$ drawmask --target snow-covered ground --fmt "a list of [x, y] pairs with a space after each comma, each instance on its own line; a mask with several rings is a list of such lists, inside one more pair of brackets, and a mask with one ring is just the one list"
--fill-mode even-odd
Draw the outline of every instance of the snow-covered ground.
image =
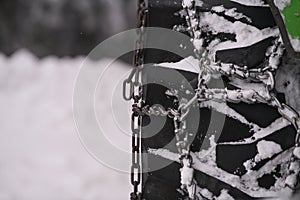
[[[129, 176], [105, 167], [90, 156], [82, 146], [75, 129], [72, 111], [72, 94], [74, 81], [78, 70], [84, 58], [66, 58], [60, 59], [53, 57], [48, 57], [40, 60], [25, 50], [16, 52], [11, 58], [0, 55], [0, 173], [0, 200], [33, 200], [37, 199], [50, 200], [113, 200], [127, 199], [130, 191]], [[118, 63], [115, 70], [128, 70], [128, 65]], [[130, 138], [121, 142], [130, 147]], [[94, 66], [101, 66], [101, 61]]]

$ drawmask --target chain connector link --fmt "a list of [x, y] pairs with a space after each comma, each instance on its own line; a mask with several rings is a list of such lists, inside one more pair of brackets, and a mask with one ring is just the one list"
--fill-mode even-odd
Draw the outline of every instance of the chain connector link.
[[130, 101], [132, 99], [133, 93], [133, 85], [131, 80], [127, 79], [123, 82], [123, 97], [126, 101]]

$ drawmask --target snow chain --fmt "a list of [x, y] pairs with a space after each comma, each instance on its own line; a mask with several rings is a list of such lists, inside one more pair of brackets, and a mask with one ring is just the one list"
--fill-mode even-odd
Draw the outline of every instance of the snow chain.
[[[219, 63], [215, 63], [208, 58], [208, 51], [204, 48], [202, 46], [200, 38], [201, 34], [201, 30], [199, 30], [199, 17], [196, 16], [196, 4], [195, 0], [183, 0], [182, 5], [186, 15], [186, 21], [188, 26], [187, 30], [191, 37], [195, 48], [194, 51], [196, 56], [199, 60], [199, 64], [200, 70], [198, 78], [198, 87], [196, 91], [199, 103], [209, 100], [236, 103], [244, 102], [249, 104], [258, 102], [267, 104], [276, 107], [279, 113], [295, 127], [296, 133], [294, 151], [289, 163], [289, 170], [285, 185], [293, 190], [297, 186], [300, 170], [299, 171], [300, 159], [300, 116], [294, 109], [287, 105], [280, 102], [272, 92], [275, 85], [274, 72], [278, 69], [273, 66], [268, 66], [262, 69], [256, 69], [248, 70], [247, 66], [242, 67], [231, 65], [223, 65]], [[254, 90], [234, 90], [230, 91], [226, 89], [208, 89], [206, 85], [214, 73], [218, 73], [227, 76], [237, 76], [238, 78], [261, 82], [265, 84], [267, 90], [262, 94]], [[282, 45], [281, 41], [277, 40], [273, 47], [272, 55], [269, 55], [270, 59], [282, 55]]]
[[[258, 103], [263, 103], [275, 107], [281, 115], [293, 125], [297, 131], [293, 150], [293, 154], [289, 162], [289, 168], [288, 175], [285, 182], [286, 187], [293, 189], [296, 187], [300, 171], [300, 116], [294, 109], [278, 100], [273, 92], [275, 84], [274, 75], [278, 67], [270, 65], [261, 69], [250, 69], [246, 66], [242, 67], [231, 64], [217, 63], [210, 59], [208, 50], [202, 46], [202, 43], [200, 38], [201, 34], [199, 23], [199, 17], [196, 12], [196, 4], [195, 0], [183, 0], [182, 5], [186, 15], [187, 29], [191, 37], [191, 41], [194, 45], [194, 52], [199, 61], [198, 87], [195, 91], [195, 96], [186, 103], [179, 105], [178, 109], [170, 108], [166, 110], [162, 107], [157, 105], [152, 106], [146, 105], [142, 105], [141, 96], [141, 67], [144, 62], [143, 52], [144, 36], [144, 29], [146, 22], [146, 18], [147, 8], [145, 0], [138, 0], [139, 7], [138, 12], [139, 22], [138, 27], [141, 28], [139, 34], [136, 44], [136, 50], [134, 56], [133, 64], [135, 68], [124, 82], [123, 87], [123, 93], [124, 99], [129, 100], [133, 99], [134, 103], [132, 107], [132, 155], [131, 182], [134, 187], [134, 189], [130, 196], [130, 200], [142, 200], [142, 194], [138, 191], [138, 187], [141, 183], [140, 146], [141, 124], [142, 116], [166, 116], [173, 119], [174, 125], [174, 132], [176, 140], [176, 146], [178, 150], [180, 161], [182, 166], [181, 171], [181, 179], [182, 189], [187, 195], [190, 200], [198, 200], [200, 193], [197, 194], [197, 184], [193, 176], [193, 160], [190, 154], [190, 145], [189, 136], [196, 133], [188, 133], [186, 129], [186, 121], [185, 119], [189, 112], [189, 107], [196, 102], [201, 103], [207, 101], [227, 102], [236, 103], [244, 102], [249, 104]], [[214, 75], [234, 76], [240, 79], [263, 83], [265, 86], [265, 91], [247, 90], [241, 89], [233, 90], [208, 88], [207, 84]], [[283, 52], [283, 44], [279, 38], [274, 45], [271, 53], [268, 58], [281, 57]], [[188, 177], [183, 177], [184, 174], [192, 174]]]

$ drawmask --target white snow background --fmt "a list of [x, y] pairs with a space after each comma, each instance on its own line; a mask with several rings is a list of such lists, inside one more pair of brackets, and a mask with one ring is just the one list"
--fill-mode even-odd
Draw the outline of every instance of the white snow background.
[[[97, 200], [113, 200], [128, 199], [131, 187], [129, 183], [129, 175], [117, 172], [102, 165], [89, 155], [82, 145], [77, 135], [73, 119], [72, 108], [72, 99], [73, 85], [79, 68], [84, 59], [83, 57], [71, 58], [65, 58], [47, 57], [40, 60], [26, 50], [20, 50], [10, 57], [0, 54], [0, 172], [0, 200]], [[116, 70], [128, 71], [128, 65], [120, 63], [116, 63]], [[127, 140], [118, 141], [129, 148], [131, 144], [129, 136]], [[94, 62], [95, 67], [101, 67], [101, 61]], [[112, 74], [112, 81], [117, 78]], [[127, 125], [125, 120], [123, 126]]]

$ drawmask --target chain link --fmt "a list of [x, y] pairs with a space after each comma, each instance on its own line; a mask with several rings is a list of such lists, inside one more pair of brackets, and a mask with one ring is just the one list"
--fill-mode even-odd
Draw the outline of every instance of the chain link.
[[[180, 159], [182, 167], [181, 170], [181, 180], [182, 188], [187, 194], [189, 199], [194, 200], [198, 199], [197, 194], [196, 187], [196, 181], [194, 178], [193, 160], [190, 154], [190, 146], [192, 142], [188, 140], [190, 136], [197, 133], [189, 133], [186, 129], [186, 122], [185, 118], [189, 112], [189, 108], [194, 102], [198, 100], [198, 93], [187, 103], [179, 106], [180, 110], [180, 118], [175, 117], [174, 119], [175, 135], [177, 143], [176, 144], [178, 151], [180, 155]], [[194, 46], [195, 47], [194, 52], [199, 61], [200, 72], [198, 75], [198, 92], [205, 88], [207, 88], [206, 83], [208, 83], [211, 77], [207, 70], [207, 66], [211, 64], [208, 58], [208, 53], [206, 49], [202, 47], [202, 40], [200, 39], [201, 33], [199, 29], [199, 21], [197, 15], [196, 8], [196, 4], [195, 0], [183, 0], [182, 3], [183, 8], [186, 13], [186, 20], [188, 27], [188, 31]], [[191, 177], [184, 177], [188, 174]], [[186, 171], [189, 173], [184, 172]]]
[[[268, 104], [276, 107], [279, 113], [295, 127], [296, 131], [295, 143], [293, 155], [289, 164], [289, 168], [290, 168], [288, 176], [286, 180], [286, 186], [294, 189], [299, 178], [300, 166], [299, 158], [300, 160], [300, 121], [299, 114], [294, 109], [287, 105], [280, 102], [272, 93], [275, 85], [274, 73], [278, 67], [271, 60], [282, 55], [282, 43], [278, 38], [272, 48], [269, 57], [269, 65], [263, 68], [255, 69], [250, 69], [246, 66], [242, 67], [232, 64], [214, 63], [208, 56], [208, 51], [202, 47], [202, 42], [200, 38], [201, 34], [199, 27], [199, 21], [197, 18], [196, 13], [195, 0], [183, 0], [182, 6], [186, 13], [186, 19], [190, 36], [195, 48], [194, 52], [199, 61], [200, 71], [198, 77], [198, 88], [196, 92], [198, 96], [198, 101], [201, 102], [209, 100], [220, 101], [226, 101], [236, 103], [244, 102], [250, 104], [259, 102]], [[266, 87], [265, 93], [262, 94], [254, 90], [245, 90], [239, 89], [239, 90], [215, 89], [208, 89], [207, 84], [212, 76], [213, 73], [228, 76], [234, 76], [238, 78], [263, 83]], [[298, 168], [294, 169], [297, 164]]]
[[299, 181], [300, 165], [300, 127], [299, 129], [300, 122], [299, 113], [291, 107], [283, 103], [281, 103], [273, 94], [270, 104], [277, 108], [278, 112], [287, 120], [293, 125], [296, 130], [295, 143], [292, 156], [288, 164], [289, 166], [288, 175], [285, 181], [285, 185], [290, 188], [294, 190], [295, 190], [297, 186]]
[[141, 138], [142, 112], [138, 112], [142, 106], [142, 91], [141, 70], [143, 66], [144, 62], [144, 47], [145, 27], [146, 25], [148, 8], [145, 0], [138, 0], [138, 9], [137, 14], [138, 20], [137, 27], [138, 27], [137, 31], [138, 37], [135, 44], [135, 49], [133, 59], [133, 65], [134, 67], [129, 76], [123, 83], [123, 98], [128, 101], [133, 100], [134, 102], [132, 106], [131, 128], [132, 134], [132, 157], [131, 174], [130, 179], [133, 186], [133, 190], [130, 196], [130, 200], [142, 200], [142, 194], [139, 190], [139, 186], [141, 183], [142, 179], [141, 175], [142, 171], [141, 166]]
[[233, 103], [237, 103], [244, 102], [249, 104], [258, 103], [267, 103], [268, 101], [271, 97], [269, 94], [264, 94], [264, 96], [258, 92], [252, 89], [250, 90], [243, 90], [239, 89], [233, 90], [229, 90], [225, 88], [226, 89], [203, 89], [199, 95], [200, 96], [202, 97], [200, 101], [203, 101], [203, 99], [223, 102], [225, 101]]
[[[131, 200], [133, 200], [142, 199], [140, 198], [141, 194], [138, 191], [138, 187], [141, 181], [141, 175], [140, 156], [140, 141], [141, 127], [140, 129], [141, 120], [142, 118], [134, 113], [132, 115], [132, 124], [131, 128], [132, 132], [132, 157], [131, 176], [131, 185], [132, 183], [134, 189], [132, 193], [131, 194]], [[133, 105], [136, 106], [137, 102]]]

